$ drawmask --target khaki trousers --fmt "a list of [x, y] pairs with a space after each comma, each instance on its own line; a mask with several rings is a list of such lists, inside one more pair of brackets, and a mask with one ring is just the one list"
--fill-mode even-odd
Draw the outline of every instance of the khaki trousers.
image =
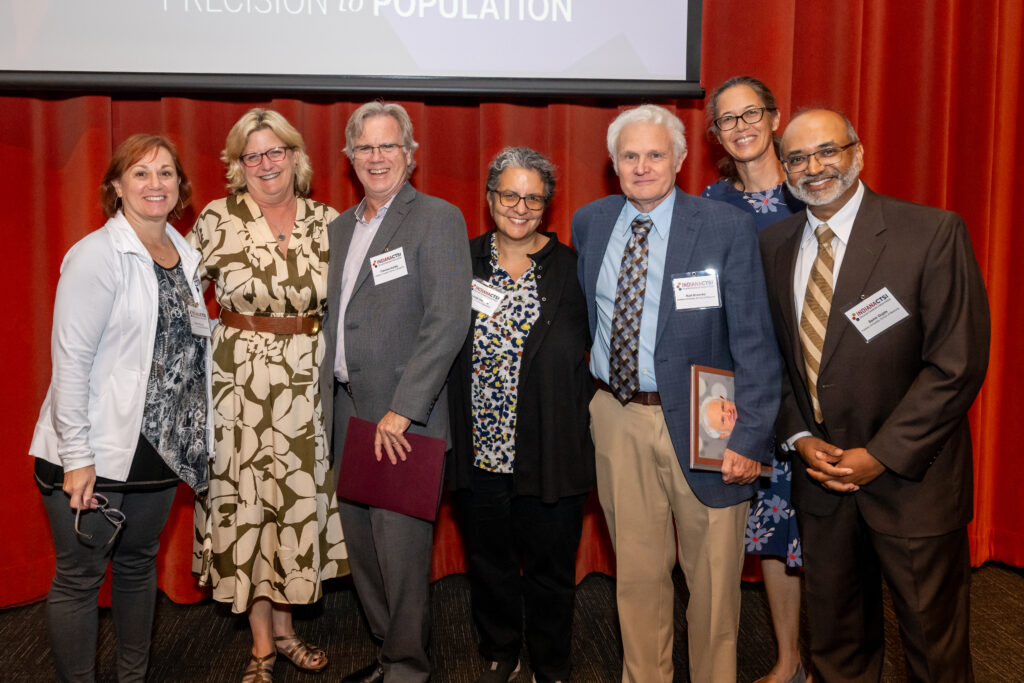
[[698, 500], [686, 482], [676, 456], [660, 406], [621, 405], [609, 392], [598, 390], [590, 405], [593, 439], [596, 447], [598, 492], [616, 554], [617, 602], [624, 653], [622, 683], [673, 682], [672, 654], [674, 590], [671, 575], [677, 556], [691, 594], [686, 612], [690, 674], [693, 683], [736, 681], [736, 646], [740, 609], [740, 579], [744, 554], [743, 540], [749, 501], [725, 508], [709, 508]]

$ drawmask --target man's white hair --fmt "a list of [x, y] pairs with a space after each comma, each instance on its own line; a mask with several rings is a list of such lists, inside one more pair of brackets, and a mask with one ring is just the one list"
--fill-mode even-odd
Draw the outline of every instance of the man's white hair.
[[609, 126], [607, 133], [607, 147], [617, 174], [617, 149], [619, 136], [624, 128], [630, 124], [643, 122], [664, 126], [670, 134], [673, 144], [674, 160], [681, 159], [686, 151], [685, 127], [682, 121], [674, 114], [665, 108], [657, 105], [647, 104], [622, 111]]

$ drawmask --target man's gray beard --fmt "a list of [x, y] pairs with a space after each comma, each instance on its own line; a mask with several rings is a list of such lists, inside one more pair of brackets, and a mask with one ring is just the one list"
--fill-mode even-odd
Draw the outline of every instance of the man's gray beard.
[[[854, 162], [846, 172], [827, 175], [835, 166], [826, 167], [822, 172], [813, 177], [804, 176], [799, 179], [795, 185], [787, 179], [787, 185], [794, 196], [809, 206], [821, 206], [831, 203], [857, 182], [862, 165], [855, 156]], [[833, 189], [826, 194], [813, 194], [803, 189], [803, 185], [823, 178], [824, 177], [832, 177], [837, 178], [838, 182]]]

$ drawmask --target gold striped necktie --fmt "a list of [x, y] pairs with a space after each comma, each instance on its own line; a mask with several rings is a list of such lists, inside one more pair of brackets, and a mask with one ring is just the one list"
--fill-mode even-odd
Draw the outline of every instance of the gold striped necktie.
[[817, 255], [813, 264], [808, 281], [800, 321], [800, 337], [807, 378], [807, 383], [816, 422], [821, 423], [823, 419], [818, 394], [817, 384], [824, 340], [833, 294], [833, 279], [834, 257], [831, 240], [836, 236], [827, 224], [823, 223], [815, 229], [815, 235], [818, 241]]

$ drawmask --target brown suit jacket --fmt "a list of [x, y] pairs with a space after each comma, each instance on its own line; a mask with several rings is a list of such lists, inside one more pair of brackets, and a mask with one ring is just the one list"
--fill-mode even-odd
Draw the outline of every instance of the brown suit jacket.
[[[818, 388], [824, 422], [818, 426], [813, 419], [798, 335], [799, 316], [794, 309], [793, 272], [807, 213], [797, 213], [759, 233], [774, 325], [785, 363], [782, 401], [776, 432], [781, 442], [804, 430], [842, 448], [865, 447], [888, 470], [854, 494], [830, 493], [809, 477], [797, 461], [793, 476], [793, 504], [803, 513], [827, 517], [843, 495], [854, 495], [864, 521], [877, 532], [906, 538], [945, 534], [967, 524], [972, 516], [972, 448], [967, 413], [985, 379], [989, 347], [989, 312], [984, 284], [962, 219], [954, 213], [885, 197], [866, 189], [838, 275], [825, 339]], [[911, 315], [867, 343], [842, 312], [879, 291], [885, 286]]]

